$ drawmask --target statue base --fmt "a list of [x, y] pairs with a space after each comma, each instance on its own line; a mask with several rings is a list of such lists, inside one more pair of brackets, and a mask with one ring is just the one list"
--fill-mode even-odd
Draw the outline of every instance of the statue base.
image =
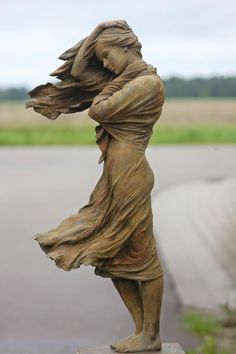
[[[162, 346], [162, 350], [160, 351], [149, 351], [141, 352], [143, 354], [159, 354], [157, 353], [164, 354], [185, 354], [185, 353], [182, 348], [178, 343], [163, 343]], [[106, 345], [104, 346], [85, 348], [79, 348], [76, 354], [116, 354], [117, 352], [110, 348], [110, 347]], [[135, 354], [140, 354], [140, 352], [138, 353]]]

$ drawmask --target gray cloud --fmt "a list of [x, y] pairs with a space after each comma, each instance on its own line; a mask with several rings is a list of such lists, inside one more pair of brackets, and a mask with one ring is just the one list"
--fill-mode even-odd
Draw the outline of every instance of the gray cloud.
[[140, 39], [143, 45], [144, 59], [158, 67], [162, 76], [174, 74], [189, 76], [198, 75], [208, 76], [214, 74], [236, 74], [236, 50], [235, 46], [236, 28], [236, 1], [206, 0], [181, 0], [177, 1], [155, 0], [120, 0], [116, 2], [106, 0], [94, 1], [90, 0], [84, 1], [72, 0], [68, 1], [56, 0], [38, 2], [30, 0], [10, 0], [0, 2], [2, 13], [0, 26], [1, 34], [1, 52], [0, 63], [2, 71], [0, 85], [17, 84], [26, 84], [32, 86], [51, 79], [47, 74], [61, 63], [56, 59], [60, 53], [91, 31], [97, 23], [109, 19], [126, 19]]

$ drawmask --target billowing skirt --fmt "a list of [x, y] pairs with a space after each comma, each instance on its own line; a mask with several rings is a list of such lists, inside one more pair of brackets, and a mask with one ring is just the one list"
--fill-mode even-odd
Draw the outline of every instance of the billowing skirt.
[[160, 262], [157, 255], [155, 239], [153, 235], [153, 221], [150, 196], [154, 181], [153, 173], [145, 157], [144, 151], [131, 144], [120, 142], [112, 138], [108, 150], [102, 175], [94, 189], [87, 205], [80, 209], [78, 213], [64, 220], [58, 227], [43, 234], [37, 234], [35, 238], [44, 252], [55, 261], [57, 266], [67, 271], [77, 268], [82, 264], [96, 266], [95, 273], [102, 276], [111, 278], [120, 277], [144, 281], [159, 277], [162, 273]]

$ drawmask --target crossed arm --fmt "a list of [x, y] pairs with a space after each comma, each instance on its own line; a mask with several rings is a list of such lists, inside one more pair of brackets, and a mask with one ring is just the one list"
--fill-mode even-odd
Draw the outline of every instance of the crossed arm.
[[140, 112], [145, 109], [146, 104], [151, 100], [157, 97], [158, 91], [157, 82], [150, 76], [142, 76], [133, 80], [128, 83], [120, 90], [115, 92], [111, 95], [105, 98], [100, 97], [102, 94], [95, 97], [91, 106], [88, 113], [90, 117], [99, 122], [104, 121], [102, 122], [108, 121], [116, 116], [121, 118], [124, 114], [124, 111], [126, 116], [131, 112], [135, 110]]

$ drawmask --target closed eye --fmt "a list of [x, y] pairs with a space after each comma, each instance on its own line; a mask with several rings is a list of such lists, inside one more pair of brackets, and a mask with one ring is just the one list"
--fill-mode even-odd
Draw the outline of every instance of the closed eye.
[[103, 58], [108, 58], [108, 52], [104, 52], [103, 54]]

